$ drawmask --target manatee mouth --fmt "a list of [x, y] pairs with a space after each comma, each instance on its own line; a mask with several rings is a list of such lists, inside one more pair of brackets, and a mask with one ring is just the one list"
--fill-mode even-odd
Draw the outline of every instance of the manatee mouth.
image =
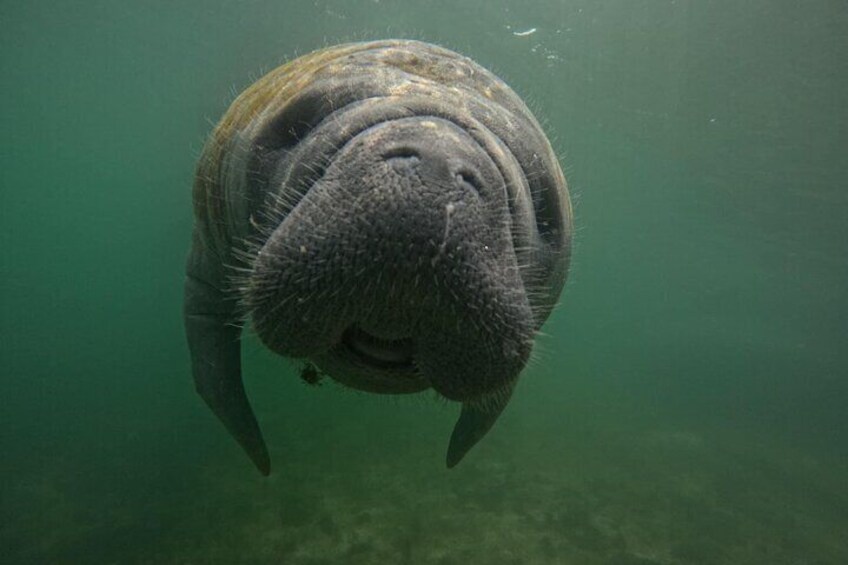
[[369, 333], [357, 326], [352, 326], [345, 331], [342, 337], [342, 345], [357, 359], [362, 363], [371, 366], [384, 369], [404, 369], [409, 370], [413, 369], [414, 346], [411, 338], [389, 339], [380, 338]]

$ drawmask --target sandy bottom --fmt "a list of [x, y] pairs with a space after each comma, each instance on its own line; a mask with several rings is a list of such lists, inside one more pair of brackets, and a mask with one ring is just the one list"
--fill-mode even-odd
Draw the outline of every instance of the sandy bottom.
[[157, 445], [143, 443], [106, 462], [72, 455], [44, 457], [43, 464], [7, 484], [2, 531], [3, 563], [226, 563], [351, 564], [556, 563], [634, 565], [669, 564], [848, 564], [848, 471], [832, 463], [733, 435], [659, 427], [609, 431], [545, 429], [511, 417], [455, 470], [444, 470], [445, 429], [454, 416], [444, 409], [432, 430], [424, 428], [414, 413], [391, 433], [374, 433], [387, 415], [365, 409], [348, 420], [321, 427], [318, 419], [295, 431], [287, 421], [277, 421], [288, 443], [270, 445], [276, 469], [269, 479], [261, 479], [226, 440], [210, 431], [209, 443], [179, 457], [167, 457], [183, 443], [177, 436]]

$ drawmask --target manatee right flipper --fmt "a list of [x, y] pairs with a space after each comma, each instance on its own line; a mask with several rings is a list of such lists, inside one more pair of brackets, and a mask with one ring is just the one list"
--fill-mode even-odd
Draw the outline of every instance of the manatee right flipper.
[[469, 450], [485, 436], [497, 420], [508, 402], [508, 399], [492, 407], [483, 408], [470, 403], [463, 403], [461, 413], [452, 433], [447, 453], [446, 462], [448, 468], [452, 468], [459, 463]]
[[262, 474], [266, 476], [270, 473], [270, 460], [264, 440], [244, 389], [241, 371], [240, 326], [234, 322], [233, 307], [217, 286], [194, 274], [193, 267], [204, 261], [195, 250], [189, 260], [189, 267], [185, 285], [185, 323], [188, 342], [192, 360], [192, 369], [196, 390], [245, 451]]

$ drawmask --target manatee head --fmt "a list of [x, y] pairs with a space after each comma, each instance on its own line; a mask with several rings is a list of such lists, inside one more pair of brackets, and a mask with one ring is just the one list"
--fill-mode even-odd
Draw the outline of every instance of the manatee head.
[[[283, 356], [309, 360], [335, 380], [347, 386], [375, 393], [411, 393], [429, 389], [464, 406], [447, 454], [451, 467], [487, 432], [505, 406], [530, 355], [536, 333], [547, 318], [563, 286], [570, 250], [570, 210], [564, 178], [541, 128], [517, 96], [491, 73], [455, 53], [420, 42], [387, 41], [335, 47], [305, 56], [263, 78], [236, 101], [214, 135], [197, 177], [195, 202], [201, 233], [194, 240], [221, 242], [218, 256], [207, 260], [215, 266], [229, 250], [245, 263], [237, 292], [246, 317], [265, 346]], [[233, 379], [219, 374], [201, 375], [200, 392], [256, 461], [268, 459], [238, 373], [239, 401], [234, 403], [204, 392], [210, 379]], [[189, 262], [189, 282], [200, 277], [210, 286], [222, 283], [202, 274], [198, 258]], [[191, 309], [187, 282], [187, 316]]]

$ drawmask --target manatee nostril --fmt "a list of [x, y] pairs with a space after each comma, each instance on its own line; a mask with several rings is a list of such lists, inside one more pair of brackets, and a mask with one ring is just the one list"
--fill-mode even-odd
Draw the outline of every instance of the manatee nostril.
[[456, 183], [461, 187], [479, 194], [481, 193], [481, 184], [476, 176], [471, 172], [463, 170], [456, 173], [455, 178]]
[[388, 150], [380, 156], [390, 165], [394, 167], [408, 167], [417, 164], [420, 160], [420, 155], [416, 150], [406, 147], [399, 147]]

